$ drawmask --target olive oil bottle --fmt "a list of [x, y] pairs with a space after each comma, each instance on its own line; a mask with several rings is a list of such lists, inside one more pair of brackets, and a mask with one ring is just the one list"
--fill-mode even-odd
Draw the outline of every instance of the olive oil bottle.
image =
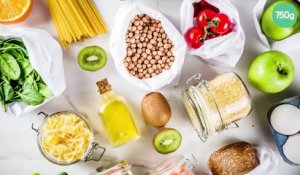
[[111, 86], [108, 82], [106, 78], [97, 82], [98, 89], [101, 95], [101, 104], [99, 112], [99, 115], [105, 130], [106, 134], [111, 145], [115, 147], [123, 145], [138, 138], [139, 138], [140, 134], [139, 130], [136, 125], [133, 115], [127, 103], [123, 97], [117, 95], [112, 91]]

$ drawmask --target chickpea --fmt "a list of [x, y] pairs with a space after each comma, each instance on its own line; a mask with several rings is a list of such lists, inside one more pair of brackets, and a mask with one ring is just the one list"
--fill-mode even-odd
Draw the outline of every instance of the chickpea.
[[124, 64], [127, 69], [129, 65], [128, 62], [125, 61]]
[[152, 49], [152, 47], [153, 47], [151, 43], [148, 43], [147, 46], [148, 49]]
[[130, 62], [131, 60], [131, 58], [129, 57], [127, 57], [125, 58], [126, 62]]
[[131, 44], [131, 48], [136, 48], [136, 44]]
[[133, 58], [132, 56], [132, 61], [135, 62], [136, 62], [138, 58], [135, 56]]
[[142, 55], [143, 58], [147, 58], [147, 53], [143, 52]]
[[128, 69], [130, 70], [134, 68], [134, 64], [130, 63]]
[[140, 79], [144, 79], [153, 77], [161, 73], [165, 69], [169, 69], [172, 65], [175, 59], [175, 58], [172, 52], [174, 51], [174, 46], [162, 27], [161, 21], [153, 19], [147, 15], [143, 14], [135, 16], [133, 20], [131, 21], [125, 36], [126, 40], [127, 53], [124, 59], [124, 64], [130, 74]]
[[152, 58], [151, 54], [150, 56], [149, 54], [147, 57], [147, 61], [148, 59], [150, 61]]
[[155, 64], [157, 62], [155, 61], [157, 60], [154, 59], [150, 60], [151, 65], [152, 64]]
[[135, 71], [131, 71], [129, 72], [131, 75], [135, 75]]

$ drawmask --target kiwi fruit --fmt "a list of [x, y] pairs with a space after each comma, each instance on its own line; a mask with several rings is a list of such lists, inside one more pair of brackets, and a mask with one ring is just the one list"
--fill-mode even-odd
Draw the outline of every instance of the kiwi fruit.
[[88, 46], [81, 50], [78, 55], [78, 63], [81, 68], [87, 71], [96, 71], [104, 67], [106, 63], [107, 59], [107, 55], [103, 48], [102, 48], [98, 46]]
[[180, 133], [175, 129], [170, 128], [166, 128], [161, 130], [154, 136], [153, 141], [153, 145], [155, 149], [158, 153], [165, 154], [171, 153], [176, 151], [180, 146], [182, 141], [182, 137]]
[[158, 128], [163, 127], [168, 123], [171, 117], [171, 109], [169, 104], [167, 100], [161, 93], [157, 92], [151, 92], [147, 94], [146, 94], [143, 99], [141, 103], [141, 108], [143, 116], [146, 122], [151, 125]]

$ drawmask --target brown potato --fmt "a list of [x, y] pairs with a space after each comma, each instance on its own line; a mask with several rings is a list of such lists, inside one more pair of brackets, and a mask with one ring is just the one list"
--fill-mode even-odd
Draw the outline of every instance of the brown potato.
[[146, 122], [151, 125], [155, 127], [163, 127], [167, 124], [171, 117], [171, 109], [169, 104], [165, 97], [160, 93], [158, 92], [153, 92], [146, 94], [143, 99], [141, 105], [142, 113]]

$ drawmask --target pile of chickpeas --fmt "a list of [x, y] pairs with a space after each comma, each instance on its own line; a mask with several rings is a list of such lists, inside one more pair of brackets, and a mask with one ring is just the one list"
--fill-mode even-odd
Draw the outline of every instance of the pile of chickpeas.
[[130, 74], [140, 79], [146, 79], [151, 78], [161, 73], [165, 70], [170, 69], [175, 59], [173, 52], [174, 46], [162, 26], [160, 21], [152, 18], [145, 14], [140, 14], [142, 15], [138, 15], [130, 22], [128, 30], [126, 34], [126, 39], [127, 53], [124, 62], [125, 66]]

